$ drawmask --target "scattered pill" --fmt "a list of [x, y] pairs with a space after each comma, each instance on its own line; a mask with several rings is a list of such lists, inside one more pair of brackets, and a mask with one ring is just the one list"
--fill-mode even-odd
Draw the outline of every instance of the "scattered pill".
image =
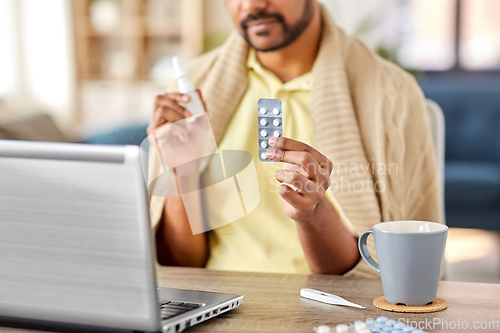
[[357, 322], [359, 323], [355, 323], [354, 326], [355, 330], [358, 331], [366, 329], [368, 329], [368, 325], [364, 322]]
[[406, 326], [402, 323], [396, 323], [395, 328], [396, 329], [403, 330], [405, 327]]
[[[339, 324], [330, 332], [355, 333], [403, 333], [407, 332], [414, 333], [429, 333], [420, 329], [414, 328], [392, 319], [388, 319], [388, 318], [384, 316], [379, 316], [376, 321], [370, 318], [366, 319], [366, 322], [361, 320], [357, 320], [352, 324]], [[316, 333], [319, 333], [319, 327], [315, 329]], [[325, 330], [326, 333], [330, 333], [328, 332]]]
[[326, 325], [322, 325], [318, 327], [316, 332], [319, 333], [330, 333], [331, 331], [330, 332], [330, 327]]
[[336, 326], [336, 332], [339, 333], [348, 333], [349, 330], [349, 326], [346, 324], [341, 324]]

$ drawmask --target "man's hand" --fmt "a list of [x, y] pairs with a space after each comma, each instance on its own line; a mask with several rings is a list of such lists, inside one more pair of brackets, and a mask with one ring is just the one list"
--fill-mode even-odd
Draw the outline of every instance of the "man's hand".
[[159, 127], [165, 124], [169, 123], [173, 123], [185, 118], [192, 116], [193, 115], [178, 103], [188, 103], [190, 99], [189, 95], [185, 95], [178, 93], [168, 93], [163, 95], [158, 95], [155, 99], [153, 111], [153, 116], [151, 121], [147, 129], [148, 135], [151, 135]]
[[325, 156], [307, 144], [287, 138], [280, 137], [276, 138], [272, 137], [269, 141], [270, 145], [280, 150], [268, 150], [266, 154], [268, 159], [276, 161], [285, 162], [285, 167], [276, 173], [276, 178], [281, 184], [279, 192], [284, 200], [284, 210], [286, 215], [296, 221], [302, 221], [307, 219], [311, 215], [322, 200], [324, 200], [326, 191], [330, 185], [330, 177], [333, 167], [333, 163]]
[[276, 173], [277, 180], [281, 183], [279, 191], [284, 200], [284, 210], [286, 215], [296, 221], [297, 232], [309, 266], [313, 274], [342, 274], [353, 268], [360, 259], [357, 244], [357, 240], [346, 225], [342, 222], [332, 206], [325, 197], [325, 193], [330, 185], [330, 175], [333, 170], [333, 163], [326, 157], [313, 148], [303, 143], [283, 137], [269, 139], [270, 146], [280, 150], [268, 150], [266, 155], [270, 160], [286, 162], [284, 169], [280, 170]]
[[152, 120], [147, 130], [150, 144], [156, 146], [158, 152], [163, 162], [163, 166], [168, 170], [176, 168], [177, 176], [189, 180], [196, 181], [200, 158], [216, 150], [215, 139], [210, 140], [212, 133], [207, 115], [203, 114], [197, 117], [192, 117], [191, 113], [178, 103], [188, 103], [190, 96], [176, 93], [161, 95], [156, 97]]
[[[193, 235], [188, 217], [180, 193], [179, 182], [180, 174], [191, 174], [191, 171], [184, 168], [176, 168], [176, 181], [178, 197], [167, 197], [161, 222], [156, 234], [157, 256], [159, 263], [166, 265], [176, 265], [183, 266], [204, 267], [208, 256], [207, 240], [204, 234]], [[178, 123], [173, 126], [167, 126], [193, 115], [178, 103], [189, 103], [190, 96], [176, 93], [172, 93], [157, 96], [154, 105], [152, 120], [147, 130], [148, 135], [155, 139], [150, 143], [156, 145], [160, 152], [165, 152], [164, 161], [166, 167], [181, 164], [183, 159], [189, 161], [189, 156], [197, 154], [186, 148], [198, 147], [195, 141], [196, 135], [190, 136], [189, 126]], [[194, 214], [201, 212], [201, 204], [196, 201], [193, 205]], [[191, 123], [190, 127], [195, 127], [197, 123]]]

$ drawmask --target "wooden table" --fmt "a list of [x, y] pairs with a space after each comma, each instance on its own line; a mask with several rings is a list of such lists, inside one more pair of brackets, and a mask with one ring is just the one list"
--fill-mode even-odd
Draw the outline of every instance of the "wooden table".
[[[388, 312], [375, 308], [372, 304], [373, 299], [384, 294], [380, 279], [371, 279], [325, 275], [302, 275], [222, 272], [199, 269], [177, 268], [162, 268], [158, 270], [159, 281], [160, 285], [182, 288], [192, 288], [227, 292], [245, 295], [245, 299], [239, 308], [212, 320], [191, 328], [189, 332], [314, 332], [313, 328], [323, 324], [330, 326], [384, 316], [397, 320], [403, 318], [419, 322], [436, 318], [448, 321], [467, 321], [471, 328], [475, 321], [500, 321], [500, 285], [452, 282], [442, 281], [439, 286], [438, 297], [445, 299], [448, 303], [448, 309], [430, 314], [404, 314]], [[353, 302], [366, 306], [366, 309], [334, 306], [304, 299], [299, 296], [300, 289], [305, 287], [321, 290], [341, 296]], [[472, 332], [486, 332], [489, 330], [468, 330]], [[452, 329], [446, 330], [434, 330], [456, 332]]]
[[[324, 275], [302, 275], [224, 272], [190, 268], [163, 267], [158, 269], [158, 279], [160, 285], [179, 288], [219, 291], [245, 295], [245, 299], [239, 308], [191, 328], [185, 332], [314, 332], [313, 328], [323, 324], [333, 326], [340, 324], [384, 316], [397, 320], [401, 318], [417, 322], [432, 322], [434, 318], [461, 325], [467, 322], [469, 332], [489, 332], [500, 330], [484, 329], [472, 329], [474, 322], [495, 322], [499, 326], [500, 318], [500, 285], [452, 282], [441, 281], [437, 296], [448, 301], [448, 309], [440, 312], [428, 314], [404, 314], [388, 312], [377, 309], [372, 305], [372, 300], [383, 294], [380, 279], [371, 279]], [[366, 306], [365, 309], [334, 306], [300, 298], [299, 293], [300, 289], [305, 287], [317, 289], [341, 296], [353, 302]], [[24, 330], [9, 328], [0, 328], [0, 332], [20, 333]], [[457, 328], [444, 330], [438, 324], [435, 331], [457, 332]]]

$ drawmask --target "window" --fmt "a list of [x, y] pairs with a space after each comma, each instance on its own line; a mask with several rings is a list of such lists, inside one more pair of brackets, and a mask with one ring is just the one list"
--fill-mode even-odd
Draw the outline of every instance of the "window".
[[72, 115], [73, 80], [72, 45], [71, 3], [66, 0], [0, 0], [0, 100], [5, 100], [1, 111], [7, 110], [11, 115], [21, 111], [47, 110], [54, 116], [64, 119]]
[[496, 0], [461, 0], [460, 24], [460, 31], [459, 48], [460, 64], [463, 68], [471, 70], [477, 70], [500, 69], [500, 1]]
[[4, 99], [12, 95], [15, 88], [15, 74], [14, 70], [16, 67], [15, 55], [14, 51], [15, 47], [15, 40], [12, 31], [14, 24], [13, 18], [14, 6], [13, 2], [10, 1], [0, 0], [0, 73], [2, 73], [0, 76], [0, 100]]
[[332, 13], [337, 23], [349, 33], [357, 36], [388, 59], [397, 61], [402, 67], [423, 71], [487, 71], [500, 70], [500, 0], [321, 0]]
[[456, 0], [413, 0], [409, 1], [402, 1], [401, 26], [401, 34], [400, 43], [397, 56], [398, 62], [405, 67], [422, 70], [448, 70], [454, 67], [456, 61], [455, 50]]
[[500, 70], [500, 0], [401, 0], [403, 7], [402, 36], [398, 51], [398, 60], [404, 66], [426, 71], [439, 71], [452, 70], [456, 71], [487, 70]]

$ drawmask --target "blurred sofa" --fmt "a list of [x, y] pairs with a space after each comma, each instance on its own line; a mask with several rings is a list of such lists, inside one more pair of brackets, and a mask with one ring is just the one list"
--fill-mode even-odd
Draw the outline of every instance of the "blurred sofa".
[[67, 142], [69, 141], [62, 132], [49, 115], [42, 113], [36, 113], [32, 115], [16, 121], [0, 124], [0, 140], [19, 140], [38, 141], [61, 142]]
[[126, 145], [136, 145], [140, 146], [143, 141], [147, 138], [147, 122], [142, 124], [131, 124], [101, 132], [86, 136], [81, 140], [85, 143], [94, 144]]
[[446, 124], [445, 183], [445, 204], [447, 224], [452, 227], [469, 228], [477, 228], [489, 230], [500, 231], [500, 75], [461, 75], [457, 74], [424, 80], [420, 83], [426, 97], [435, 101], [440, 105], [444, 112]]

